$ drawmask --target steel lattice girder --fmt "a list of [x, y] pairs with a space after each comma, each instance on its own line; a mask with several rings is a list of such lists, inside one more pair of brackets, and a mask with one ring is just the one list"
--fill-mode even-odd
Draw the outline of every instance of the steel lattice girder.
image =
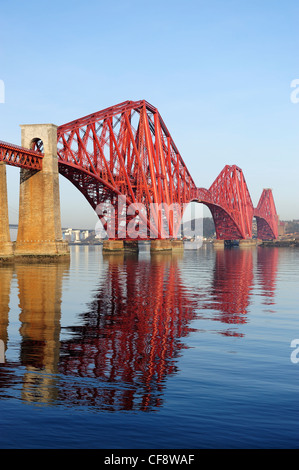
[[[151, 203], [171, 205], [176, 203], [182, 208], [191, 201], [197, 201], [207, 205], [210, 209], [215, 223], [217, 238], [228, 239], [252, 238], [252, 221], [254, 209], [242, 170], [235, 165], [225, 167], [208, 190], [204, 188], [197, 188], [168, 130], [157, 109], [147, 102], [143, 101], [127, 101], [58, 127], [58, 154], [60, 171], [79, 188], [94, 208], [100, 203], [109, 199], [115, 204], [115, 195], [124, 195], [127, 205], [141, 203], [148, 209]], [[178, 223], [173, 220], [170, 213], [167, 220], [169, 236], [175, 236], [178, 229]], [[156, 213], [157, 236], [163, 238], [163, 226]], [[78, 185], [78, 175], [81, 171], [95, 181], [89, 185], [83, 177]]]
[[261, 196], [257, 207], [254, 212], [254, 216], [255, 216], [257, 220], [257, 224], [258, 238], [265, 240], [269, 239], [278, 238], [278, 216], [277, 214], [273, 196], [271, 189], [267, 188], [268, 189], [264, 189]]
[[[216, 231], [220, 238], [228, 238], [229, 234], [226, 228], [229, 225], [235, 225], [235, 230], [232, 232], [233, 238], [240, 238], [244, 239], [252, 237], [252, 222], [254, 209], [244, 175], [241, 169], [235, 165], [231, 166], [227, 165], [222, 171], [211, 186], [209, 190], [213, 195], [215, 204], [221, 209], [212, 209], [217, 212], [217, 218]], [[228, 224], [226, 216], [223, 211], [231, 218], [230, 224]]]
[[[166, 208], [173, 204], [178, 204], [183, 212], [183, 205], [188, 203], [191, 199], [191, 192], [195, 190], [196, 186], [165, 125], [157, 110], [145, 101], [138, 102], [127, 102], [62, 126], [58, 128], [58, 155], [60, 167], [67, 166], [75, 171], [83, 171], [93, 176], [95, 180], [109, 192], [125, 196], [127, 205], [134, 204], [142, 204], [147, 208], [153, 203], [158, 205], [165, 204]], [[170, 236], [174, 236], [179, 227], [172, 218], [171, 212], [168, 216], [168, 227]], [[163, 236], [163, 228], [157, 213], [153, 213], [156, 220], [157, 236]], [[98, 190], [97, 201], [93, 202], [93, 206], [102, 202]]]
[[208, 206], [212, 214], [214, 220], [217, 238], [220, 239], [244, 239], [252, 237], [252, 221], [254, 209], [246, 182], [242, 170], [235, 165], [229, 166], [228, 164], [221, 172], [208, 190], [201, 188], [197, 188], [197, 190], [193, 195], [195, 200], [203, 203]]
[[[176, 218], [171, 210], [167, 210], [162, 222], [160, 208], [162, 204], [169, 208], [173, 205], [179, 207], [182, 215], [187, 204], [193, 201], [203, 203], [210, 208], [215, 223], [217, 239], [241, 239], [252, 238], [252, 217], [257, 217], [258, 233], [259, 238], [278, 238], [278, 218], [271, 190], [264, 190], [257, 208], [254, 209], [242, 170], [235, 165], [224, 167], [209, 189], [197, 188], [164, 122], [157, 109], [144, 100], [140, 101], [127, 101], [60, 126], [57, 131], [57, 148], [59, 172], [73, 183], [84, 195], [94, 209], [100, 204], [108, 202], [115, 206], [119, 195], [124, 197], [126, 206], [132, 205], [137, 211], [140, 205], [146, 208], [147, 215], [139, 214], [140, 220], [144, 222], [147, 228], [145, 238], [149, 238], [150, 222], [149, 218], [150, 206], [156, 204], [157, 208], [151, 214], [154, 220], [154, 237], [176, 237], [182, 217]], [[0, 161], [23, 168], [42, 170], [43, 150], [35, 143], [37, 151], [27, 149], [0, 141]], [[167, 227], [163, 226], [166, 217]]]
[[41, 170], [42, 168], [43, 154], [37, 151], [27, 149], [6, 142], [0, 141], [0, 160], [10, 165], [33, 170]]

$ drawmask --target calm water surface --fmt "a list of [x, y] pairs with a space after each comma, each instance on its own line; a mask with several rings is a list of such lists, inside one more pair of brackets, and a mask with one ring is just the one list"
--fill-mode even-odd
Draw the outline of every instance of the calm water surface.
[[144, 248], [136, 255], [103, 255], [100, 247], [72, 247], [71, 263], [4, 266], [0, 267], [0, 337], [5, 344], [5, 362], [0, 365], [0, 448], [197, 449], [212, 448], [299, 448], [299, 363], [291, 361], [291, 341], [299, 337], [299, 310], [298, 299], [299, 277], [299, 250], [291, 248], [215, 249], [207, 245], [198, 250], [186, 250], [181, 254], [151, 256]]

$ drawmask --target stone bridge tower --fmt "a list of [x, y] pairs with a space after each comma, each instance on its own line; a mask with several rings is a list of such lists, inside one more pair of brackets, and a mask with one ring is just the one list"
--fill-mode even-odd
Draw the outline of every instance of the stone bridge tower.
[[0, 260], [2, 257], [7, 258], [13, 256], [13, 244], [11, 243], [9, 227], [8, 210], [7, 190], [6, 171], [6, 165], [4, 162], [0, 162]]
[[24, 169], [20, 169], [20, 191], [19, 214], [19, 222], [17, 239], [14, 252], [15, 256], [60, 256], [69, 254], [69, 248], [67, 242], [63, 241], [62, 237], [60, 207], [59, 182], [57, 151], [57, 126], [50, 124], [35, 124], [31, 125], [21, 125], [21, 146], [32, 149], [37, 142], [42, 145], [44, 154], [43, 163], [43, 169], [39, 171]]

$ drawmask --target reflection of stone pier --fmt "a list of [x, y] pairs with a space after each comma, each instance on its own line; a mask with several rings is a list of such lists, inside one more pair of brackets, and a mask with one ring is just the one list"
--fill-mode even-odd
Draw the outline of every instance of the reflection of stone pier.
[[[39, 264], [16, 264], [15, 267], [19, 288], [20, 319], [21, 323], [20, 333], [22, 337], [21, 350], [21, 362], [26, 367], [27, 371], [24, 377], [23, 390], [23, 398], [28, 401], [38, 401], [49, 402], [56, 398], [58, 388], [55, 382], [55, 375], [58, 369], [60, 345], [60, 326], [61, 312], [62, 280], [65, 273], [69, 268], [69, 264], [67, 260], [65, 263]], [[46, 374], [39, 374], [42, 369]]]
[[13, 275], [13, 265], [5, 265], [0, 267], [0, 277], [1, 281], [0, 296], [0, 340], [3, 341], [5, 350], [7, 349], [8, 335], [9, 314], [10, 306], [9, 308], [11, 286], [11, 282]]

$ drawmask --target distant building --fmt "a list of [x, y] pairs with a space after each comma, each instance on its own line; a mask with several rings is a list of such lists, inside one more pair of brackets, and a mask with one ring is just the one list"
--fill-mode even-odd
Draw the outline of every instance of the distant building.
[[279, 221], [278, 228], [278, 236], [282, 236], [285, 235], [285, 229], [286, 225], [285, 222], [281, 221]]

